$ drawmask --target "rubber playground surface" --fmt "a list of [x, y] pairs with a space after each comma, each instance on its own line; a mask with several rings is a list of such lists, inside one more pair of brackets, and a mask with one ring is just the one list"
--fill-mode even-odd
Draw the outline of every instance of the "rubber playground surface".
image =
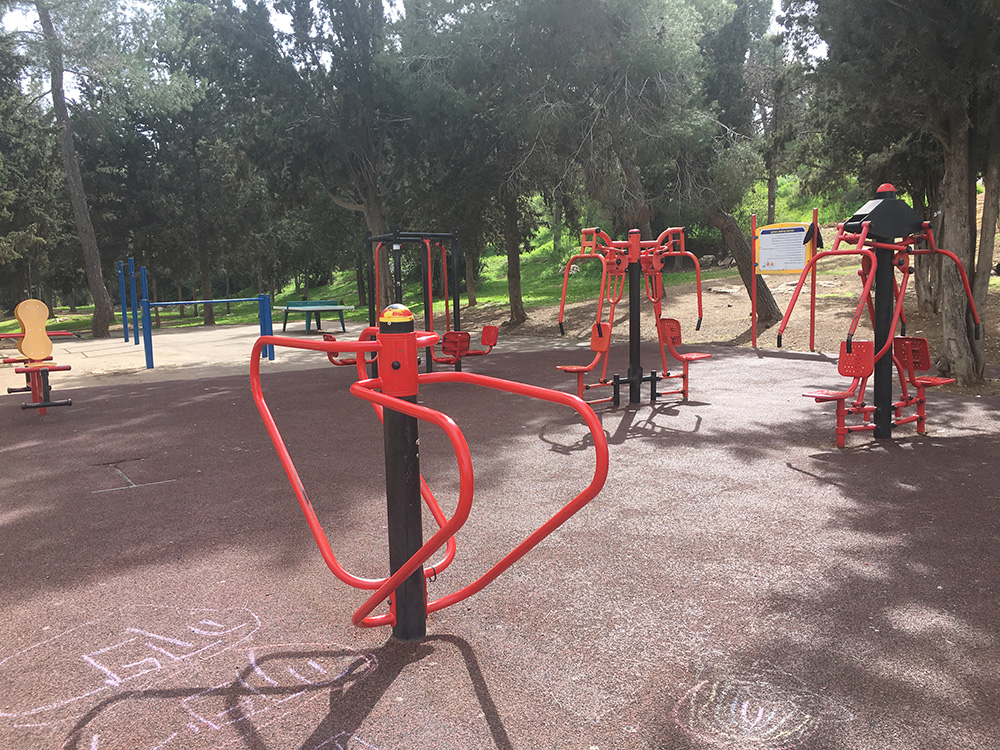
[[[21, 408], [11, 367], [0, 373], [0, 748], [154, 749], [218, 748], [364, 750], [517, 748], [648, 749], [989, 749], [1000, 747], [999, 400], [929, 392], [927, 436], [906, 425], [889, 441], [848, 435], [846, 449], [835, 448], [833, 408], [800, 396], [807, 390], [841, 384], [830, 356], [707, 346], [714, 358], [692, 365], [690, 401], [595, 406], [610, 443], [610, 473], [601, 494], [482, 593], [428, 617], [428, 638], [416, 644], [393, 641], [388, 628], [358, 629], [349, 620], [367, 596], [338, 582], [323, 563], [251, 398], [247, 362], [256, 331], [248, 327], [155, 333], [156, 370], [145, 371], [142, 349], [119, 341], [56, 341], [55, 360], [75, 369], [52, 375], [53, 396], [74, 401], [43, 416]], [[427, 587], [434, 599], [473, 580], [576, 495], [593, 476], [594, 451], [582, 422], [567, 408], [459, 384], [423, 388], [419, 401], [454, 417], [471, 447], [477, 492], [470, 519], [457, 536], [457, 560]], [[347, 393], [356, 371], [331, 366], [322, 354], [278, 349], [276, 361], [262, 363], [264, 392], [339, 561], [361, 576], [387, 573], [382, 430], [370, 407]], [[589, 362], [589, 351], [565, 340], [503, 339], [491, 355], [466, 360], [466, 370], [571, 391], [574, 381], [554, 366]], [[458, 487], [454, 457], [443, 435], [421, 424], [421, 470], [448, 513]], [[654, 344], [642, 348], [645, 370], [660, 368]], [[612, 368], [627, 369], [626, 346], [612, 351]], [[435, 529], [425, 512], [425, 539]]]

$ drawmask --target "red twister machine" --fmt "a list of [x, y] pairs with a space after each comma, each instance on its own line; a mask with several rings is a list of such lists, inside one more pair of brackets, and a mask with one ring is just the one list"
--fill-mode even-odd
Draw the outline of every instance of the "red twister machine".
[[[434, 346], [440, 338], [434, 333], [415, 330], [413, 314], [405, 306], [395, 303], [380, 313], [378, 326], [366, 328], [357, 341], [319, 341], [263, 335], [255, 344], [251, 367], [252, 395], [325, 563], [338, 579], [353, 587], [373, 592], [351, 618], [356, 627], [392, 625], [394, 638], [416, 641], [426, 634], [426, 615], [467, 599], [484, 588], [596, 496], [603, 486], [608, 473], [608, 448], [605, 434], [593, 410], [576, 396], [544, 388], [461, 371], [418, 373], [418, 349]], [[461, 430], [449, 416], [416, 403], [420, 386], [440, 383], [464, 383], [568, 406], [576, 411], [589, 429], [594, 444], [595, 468], [591, 482], [561, 509], [476, 580], [440, 598], [428, 602], [426, 580], [442, 573], [455, 558], [457, 547], [455, 537], [471, 513], [473, 502], [473, 469], [469, 449]], [[383, 426], [385, 454], [390, 575], [386, 578], [363, 578], [346, 571], [336, 559], [265, 400], [260, 379], [259, 353], [269, 345], [325, 352], [332, 360], [342, 353], [352, 355], [360, 379], [349, 388], [352, 394], [371, 403]], [[455, 512], [447, 518], [419, 471], [417, 445], [419, 421], [435, 425], [445, 433], [454, 449], [459, 475], [459, 494]], [[425, 543], [422, 538], [421, 498], [440, 528]], [[378, 363], [379, 377], [368, 378], [365, 361]], [[373, 616], [373, 610], [388, 599], [390, 612]], [[443, 547], [445, 552], [436, 562], [426, 564]]]
[[[927, 339], [906, 336], [903, 303], [911, 272], [910, 256], [940, 254], [955, 263], [966, 293], [976, 339], [981, 336], [981, 324], [964, 266], [954, 253], [937, 247], [930, 222], [924, 221], [909, 205], [897, 198], [893, 185], [886, 183], [879, 187], [875, 198], [860, 208], [846, 221], [837, 224], [837, 235], [832, 251], [816, 254], [803, 270], [778, 331], [778, 346], [808, 272], [820, 258], [832, 255], [858, 255], [861, 259], [860, 275], [863, 287], [838, 358], [838, 373], [853, 380], [845, 389], [821, 389], [802, 394], [820, 403], [831, 402], [837, 405], [837, 447], [845, 447], [845, 435], [857, 432], [873, 432], [875, 438], [891, 438], [893, 428], [914, 422], [918, 433], [926, 431], [926, 388], [952, 383], [955, 379], [918, 374], [931, 368]], [[873, 342], [853, 341], [861, 315], [867, 309], [872, 324]], [[864, 403], [868, 379], [873, 379], [873, 405]], [[901, 392], [898, 398], [893, 397], [894, 369]], [[846, 418], [851, 415], [861, 415], [861, 423], [848, 425]], [[905, 409], [913, 409], [913, 413], [903, 414]]]
[[[581, 251], [568, 260], [564, 276], [559, 316], [559, 333], [565, 336], [564, 319], [569, 277], [574, 265], [583, 260], [597, 260], [603, 265], [595, 319], [591, 332], [590, 350], [595, 354], [588, 364], [556, 366], [561, 370], [577, 376], [577, 395], [582, 398], [586, 390], [607, 387], [614, 389], [611, 396], [590, 400], [589, 403], [612, 402], [616, 407], [620, 402], [620, 387], [628, 382], [630, 403], [639, 403], [641, 383], [650, 382], [650, 401], [667, 394], [681, 394], [683, 399], [688, 398], [688, 363], [711, 357], [703, 353], [682, 352], [677, 348], [682, 344], [680, 323], [675, 319], [662, 317], [663, 273], [669, 259], [684, 256], [693, 261], [696, 277], [698, 316], [695, 331], [700, 329], [702, 321], [701, 271], [697, 256], [685, 249], [683, 227], [665, 229], [655, 240], [642, 241], [639, 230], [631, 230], [626, 241], [614, 241], [600, 229], [592, 228], [581, 230]], [[629, 367], [626, 377], [608, 376], [608, 361], [616, 310], [627, 285], [629, 289]], [[639, 309], [642, 290], [653, 306], [662, 366], [661, 375], [653, 371], [644, 376], [640, 358], [640, 340]], [[681, 379], [681, 388], [663, 391], [657, 389], [658, 381]], [[667, 353], [683, 366], [680, 373], [669, 372]], [[585, 383], [585, 377], [599, 368], [600, 375], [595, 383]]]

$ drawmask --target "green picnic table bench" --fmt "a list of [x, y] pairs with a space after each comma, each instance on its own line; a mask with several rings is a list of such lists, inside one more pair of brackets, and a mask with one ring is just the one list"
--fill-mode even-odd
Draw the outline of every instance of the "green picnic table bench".
[[306, 300], [302, 301], [289, 302], [284, 305], [276, 306], [276, 309], [284, 311], [282, 331], [286, 330], [289, 312], [305, 312], [306, 334], [311, 331], [311, 318], [315, 314], [317, 331], [322, 330], [320, 312], [335, 312], [339, 315], [339, 319], [342, 331], [346, 332], [344, 316], [344, 311], [355, 310], [354, 306], [343, 305], [338, 300]]

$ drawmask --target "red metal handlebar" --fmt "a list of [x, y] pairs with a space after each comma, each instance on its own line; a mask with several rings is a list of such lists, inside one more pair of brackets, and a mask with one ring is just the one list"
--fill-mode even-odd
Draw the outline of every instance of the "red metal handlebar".
[[869, 227], [869, 222], [864, 222], [862, 231], [858, 237], [858, 245], [851, 250], [838, 250], [841, 238], [839, 233], [832, 250], [815, 254], [805, 265], [777, 332], [778, 346], [780, 347], [781, 336], [787, 325], [800, 292], [809, 272], [816, 264], [819, 259], [829, 256], [846, 255], [861, 255], [869, 259], [871, 266], [871, 270], [866, 280], [847, 335], [848, 340], [852, 339], [858, 325], [874, 280], [877, 260], [874, 252], [864, 247]]
[[[251, 385], [253, 398], [288, 478], [322, 556], [330, 570], [343, 582], [360, 589], [375, 590], [384, 582], [385, 578], [369, 579], [354, 575], [342, 567], [334, 555], [295, 466], [264, 398], [260, 378], [260, 361], [252, 361], [251, 366]], [[253, 348], [253, 354], [258, 357], [263, 346], [270, 345], [325, 352], [361, 352], [378, 351], [379, 345], [377, 341], [320, 341], [271, 336], [259, 337]], [[446, 517], [425, 483], [421, 479], [421, 493], [437, 523], [441, 525], [446, 522]], [[454, 557], [454, 540], [451, 539], [445, 557], [424, 574], [429, 577], [445, 569]], [[359, 371], [364, 372], [363, 360], [358, 363]], [[433, 335], [422, 339], [434, 338], [428, 345], [432, 345], [437, 337]], [[366, 329], [363, 336], [371, 329]]]
[[[379, 352], [382, 342], [360, 340], [356, 342], [306, 340], [264, 335], [255, 342], [251, 364], [251, 382], [253, 397], [325, 562], [339, 579], [353, 587], [375, 591], [351, 617], [354, 625], [368, 627], [395, 623], [394, 610], [387, 614], [372, 616], [372, 611], [395, 592], [396, 588], [443, 546], [448, 548], [442, 561], [423, 570], [426, 578], [444, 569], [455, 558], [455, 535], [468, 518], [472, 505], [474, 481], [470, 452], [462, 432], [450, 417], [434, 410], [381, 392], [382, 379], [366, 377], [363, 357], [356, 357], [360, 380], [351, 386], [350, 393], [371, 403], [380, 417], [385, 407], [436, 425], [448, 436], [454, 450], [459, 471], [459, 499], [451, 518], [446, 517], [421, 476], [421, 492], [439, 526], [438, 530], [407, 562], [388, 578], [370, 579], [352, 575], [341, 566], [334, 555], [264, 398], [260, 378], [260, 350], [269, 345], [336, 353], [349, 352]], [[456, 591], [427, 604], [427, 612], [437, 611], [467, 598], [480, 591], [598, 494], [606, 481], [609, 463], [607, 440], [599, 420], [586, 402], [576, 396], [557, 391], [471, 373], [418, 373], [418, 383], [464, 383], [543, 400], [573, 408], [581, 415], [591, 434], [595, 450], [595, 472], [589, 484], [553, 516], [480, 577]], [[418, 348], [432, 346], [438, 338], [435, 333], [417, 332]], [[362, 339], [375, 331], [369, 327], [362, 334]]]

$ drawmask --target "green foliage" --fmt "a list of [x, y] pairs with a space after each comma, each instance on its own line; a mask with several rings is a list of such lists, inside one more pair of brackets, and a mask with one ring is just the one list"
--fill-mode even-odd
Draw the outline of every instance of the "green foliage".
[[[839, 184], [840, 190], [829, 189], [821, 193], [810, 193], [798, 175], [779, 176], [776, 197], [775, 222], [808, 222], [812, 220], [813, 208], [818, 209], [820, 224], [832, 224], [846, 219], [870, 198], [854, 178], [848, 177]], [[749, 227], [749, 216], [756, 212], [759, 224], [766, 223], [767, 211], [767, 184], [759, 180], [744, 198], [736, 215], [742, 226]]]

